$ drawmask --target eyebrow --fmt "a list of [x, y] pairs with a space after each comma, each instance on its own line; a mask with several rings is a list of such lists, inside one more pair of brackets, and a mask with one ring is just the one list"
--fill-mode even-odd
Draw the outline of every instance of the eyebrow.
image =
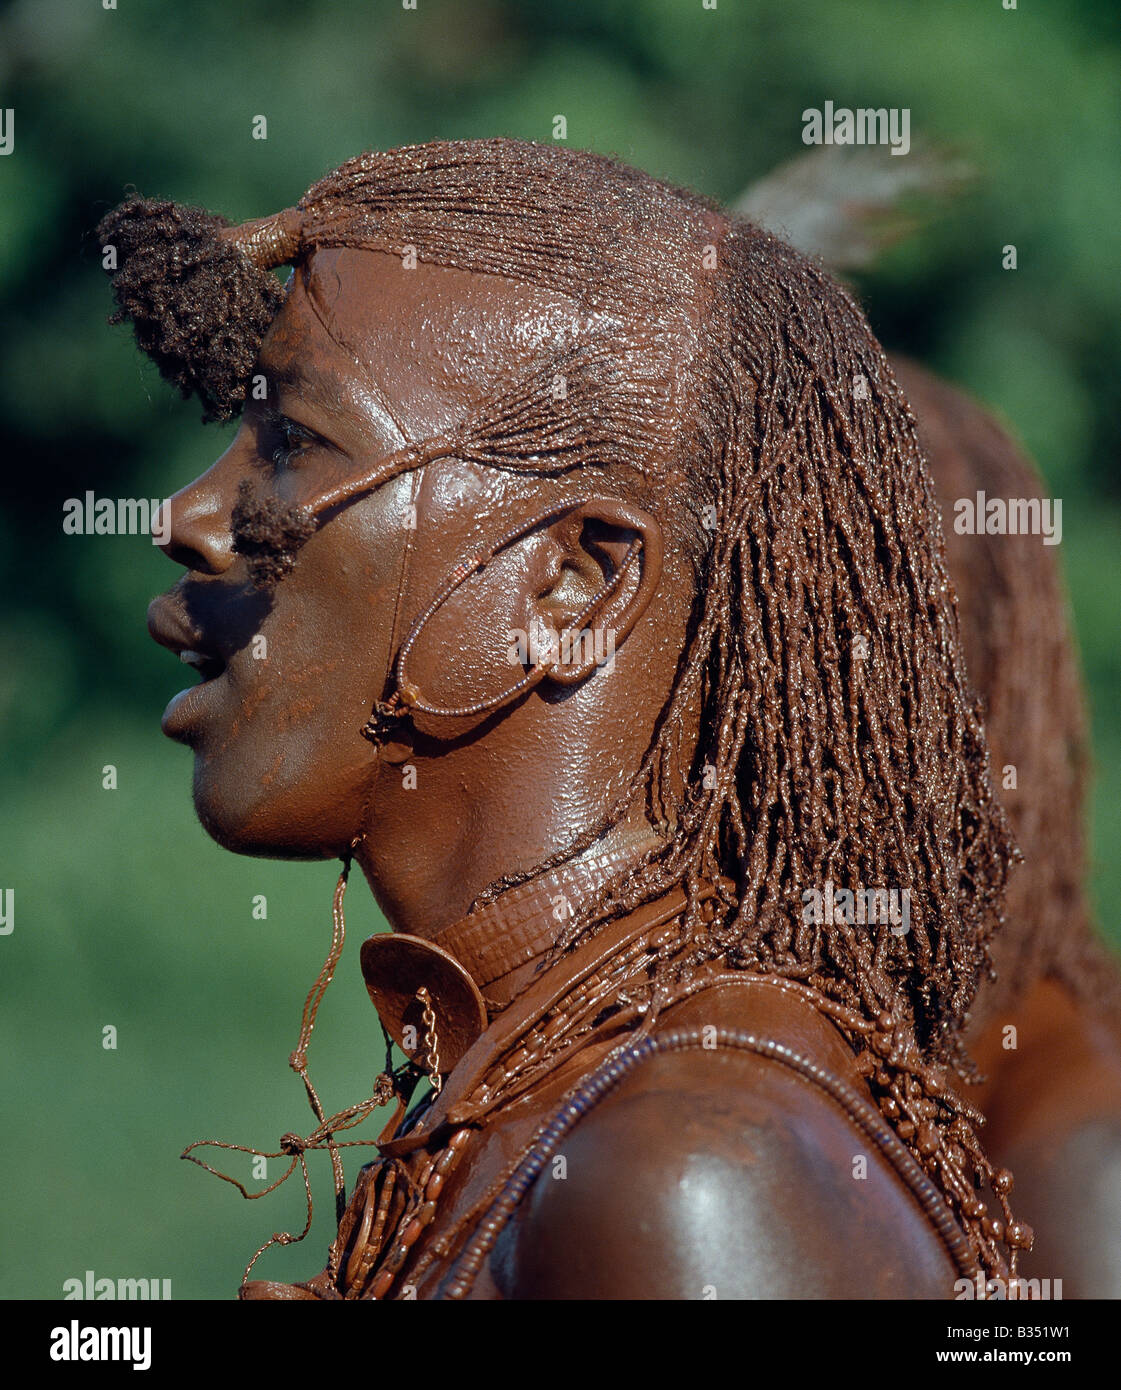
[[[261, 366], [262, 370], [271, 389], [286, 387], [299, 392], [307, 398], [310, 404], [331, 417], [337, 414], [342, 403], [338, 394], [327, 395], [324, 378], [309, 374], [298, 359], [292, 359], [277, 367]], [[410, 436], [389, 404], [384, 392], [373, 380], [368, 371], [363, 369], [365, 390], [374, 397], [386, 420], [404, 444], [411, 443]]]
[[321, 380], [310, 374], [295, 360], [278, 367], [262, 366], [262, 370], [271, 388], [287, 387], [297, 390], [306, 395], [314, 402], [326, 408], [330, 403]]

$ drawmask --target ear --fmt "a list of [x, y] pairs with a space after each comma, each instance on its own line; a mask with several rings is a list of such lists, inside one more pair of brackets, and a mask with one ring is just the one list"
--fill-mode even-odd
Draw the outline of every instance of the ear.
[[[598, 665], [609, 659], [637, 624], [659, 586], [663, 569], [663, 532], [655, 517], [637, 506], [610, 498], [595, 498], [581, 504], [548, 528], [549, 543], [539, 551], [532, 578], [536, 589], [529, 619], [542, 635], [542, 644], [547, 646], [551, 633], [561, 638], [547, 678], [557, 685], [574, 686], [587, 678]], [[594, 602], [593, 612], [581, 618]]]

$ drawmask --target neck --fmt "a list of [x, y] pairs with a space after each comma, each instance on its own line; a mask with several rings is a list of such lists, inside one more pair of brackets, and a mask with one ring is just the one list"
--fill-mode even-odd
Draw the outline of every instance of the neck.
[[[391, 1038], [415, 1061], [422, 1032], [431, 1053], [424, 1052], [425, 1063], [443, 1073], [453, 1068], [496, 1015], [504, 1013], [519, 996], [530, 991], [538, 973], [556, 959], [553, 950], [573, 919], [601, 901], [607, 886], [623, 880], [659, 842], [648, 826], [644, 833], [627, 836], [623, 828], [585, 852], [506, 889], [478, 909], [438, 929], [414, 933], [395, 931], [378, 933], [366, 940], [361, 951], [362, 968], [370, 998]], [[594, 913], [582, 919], [589, 927], [598, 919]]]
[[[530, 874], [524, 882], [499, 890], [474, 912], [465, 910], [449, 920], [446, 912], [435, 912], [429, 921], [417, 914], [389, 919], [394, 930], [433, 943], [453, 956], [475, 981], [492, 1013], [506, 1006], [533, 979], [572, 920], [606, 885], [640, 863], [645, 853], [659, 844], [659, 839], [644, 819], [630, 819], [615, 825], [588, 849], [552, 869]], [[463, 904], [467, 890], [473, 894], [466, 907], [499, 878], [461, 889], [457, 898]], [[375, 895], [381, 901], [377, 878], [362, 864]], [[507, 876], [513, 878], [525, 870], [511, 867]]]
[[644, 854], [659, 843], [650, 829], [623, 837], [613, 837], [610, 845], [606, 839], [576, 857], [501, 892], [492, 901], [435, 934], [431, 939], [455, 956], [478, 983], [492, 1013], [510, 1003], [544, 966], [573, 918], [601, 894], [605, 886], [639, 864]]
[[[634, 643], [629, 641], [619, 654], [614, 675], [599, 672], [563, 700], [553, 703], [533, 696], [505, 713], [484, 733], [446, 745], [420, 735], [413, 736], [406, 760], [379, 758], [362, 824], [366, 836], [355, 855], [391, 928], [424, 938], [466, 916], [484, 890], [506, 878], [529, 873], [606, 818], [633, 775], [652, 736], [658, 710], [642, 703], [642, 691], [668, 689], [669, 681], [636, 657], [633, 680], [622, 665]], [[644, 798], [639, 794], [626, 814], [594, 843], [595, 853], [653, 834], [644, 814]], [[687, 750], [696, 739], [689, 723], [683, 726], [680, 767], [668, 770], [661, 798], [665, 806], [679, 805], [685, 796]]]

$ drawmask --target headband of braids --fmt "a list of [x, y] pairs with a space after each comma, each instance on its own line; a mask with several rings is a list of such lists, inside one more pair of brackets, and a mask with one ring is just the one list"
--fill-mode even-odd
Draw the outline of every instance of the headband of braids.
[[[283, 295], [268, 269], [326, 247], [362, 247], [526, 281], [568, 294], [600, 323], [442, 438], [411, 446], [350, 482], [332, 501], [360, 495], [399, 471], [441, 457], [467, 458], [541, 479], [580, 469], [627, 470], [629, 494], [660, 512], [694, 559], [697, 583], [687, 641], [650, 744], [606, 819], [531, 871], [491, 884], [474, 906], [586, 849], [639, 797], [663, 835], [638, 868], [578, 908], [556, 949], [683, 884], [688, 895], [680, 941], [664, 960], [664, 976], [683, 986], [706, 960], [796, 983], [865, 1022], [847, 1033], [884, 1115], [953, 1204], [986, 1269], [1001, 1269], [996, 1242], [1023, 1249], [1031, 1234], [1004, 1216], [992, 1218], [976, 1194], [986, 1179], [1004, 1208], [1009, 1176], [992, 1172], [976, 1134], [981, 1118], [957, 1097], [953, 1081], [974, 1075], [960, 1035], [1000, 917], [1013, 841], [990, 781], [986, 740], [965, 672], [936, 503], [910, 410], [861, 312], [845, 289], [783, 242], [693, 196], [595, 154], [504, 140], [442, 143], [356, 157], [313, 186], [294, 209], [234, 229], [206, 213], [133, 199], [101, 222], [101, 240], [118, 246], [117, 319], [132, 318], [140, 344], [184, 393], [198, 393], [211, 419], [231, 416], [242, 400], [262, 336]], [[318, 506], [271, 514], [247, 496], [234, 536], [266, 584], [282, 579], [317, 522]], [[842, 911], [808, 912], [806, 896], [827, 886], [910, 894], [910, 927], [902, 934]], [[701, 883], [719, 884], [719, 909], [712, 923], [701, 913]], [[702, 303], [699, 343], [690, 337], [681, 305]], [[700, 740], [687, 743], [688, 712], [700, 704]], [[569, 386], [559, 402], [546, 388], [558, 369]]]

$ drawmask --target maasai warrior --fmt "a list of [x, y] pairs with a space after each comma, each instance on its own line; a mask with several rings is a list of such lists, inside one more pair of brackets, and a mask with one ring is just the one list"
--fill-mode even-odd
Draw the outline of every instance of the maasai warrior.
[[[961, 1034], [999, 915], [1012, 842], [990, 782], [985, 736], [966, 680], [937, 512], [908, 405], [850, 295], [784, 243], [690, 195], [593, 154], [502, 141], [420, 146], [350, 160], [281, 214], [236, 228], [202, 212], [134, 198], [101, 224], [102, 241], [117, 247], [117, 301], [162, 371], [219, 419], [244, 409], [241, 431], [215, 466], [173, 499], [168, 552], [188, 573], [149, 615], [154, 636], [199, 668], [204, 680], [169, 705], [163, 727], [195, 751], [195, 806], [211, 835], [238, 852], [357, 860], [394, 930], [363, 946], [362, 970], [384, 1025], [411, 1060], [382, 1074], [371, 1100], [328, 1118], [306, 1073], [306, 1042], [342, 942], [342, 883], [336, 897], [335, 938], [293, 1055], [320, 1125], [282, 1143], [295, 1168], [308, 1147], [329, 1147], [342, 1194], [338, 1133], [396, 1098], [378, 1160], [361, 1170], [322, 1274], [297, 1285], [246, 1281], [246, 1298], [952, 1296], [960, 1280], [1010, 1279], [1033, 1236], [1008, 1208], [1012, 1175], [989, 1162], [961, 1081], [971, 1073]], [[402, 1118], [413, 1085], [426, 1072], [434, 1094]], [[287, 293], [267, 270], [293, 264]]]

